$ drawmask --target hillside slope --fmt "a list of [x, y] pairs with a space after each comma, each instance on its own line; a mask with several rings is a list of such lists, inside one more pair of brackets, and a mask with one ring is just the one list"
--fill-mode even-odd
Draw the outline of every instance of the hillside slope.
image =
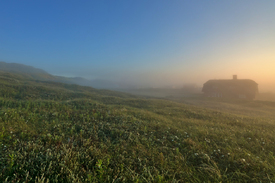
[[107, 80], [101, 80], [97, 79], [91, 80], [80, 77], [70, 77], [56, 76], [52, 75], [41, 69], [40, 69], [30, 66], [22, 64], [15, 63], [11, 63], [1, 62], [0, 60], [0, 71], [2, 74], [5, 73], [8, 75], [12, 74], [15, 75], [21, 75], [18, 77], [22, 78], [22, 77], [26, 80], [31, 80], [50, 81], [63, 83], [70, 84], [77, 84], [83, 86], [88, 86], [100, 89], [109, 88], [116, 88], [119, 86], [115, 83]]
[[41, 69], [36, 68], [31, 66], [23, 65], [25, 64], [12, 63], [8, 63], [0, 61], [0, 70], [9, 72], [22, 73], [37, 74], [35, 73], [44, 74], [48, 74], [47, 72]]
[[55, 80], [55, 77], [51, 75], [45, 71], [41, 69], [36, 68], [34, 67], [21, 64], [16, 63], [12, 63], [0, 62], [0, 71], [3, 72], [11, 73], [15, 74], [19, 74], [27, 79], [40, 80]]
[[[35, 81], [25, 80], [23, 75], [0, 73], [0, 182], [48, 182], [174, 182], [271, 182], [275, 180], [275, 158], [273, 153], [275, 149], [274, 142], [275, 120], [267, 113], [261, 113], [261, 108], [256, 109], [260, 112], [252, 117], [247, 113], [236, 113], [232, 111], [215, 110], [214, 108], [202, 107], [180, 101], [175, 101], [138, 97], [133, 95], [105, 90], [99, 90], [88, 87], [44, 81]], [[242, 109], [245, 101], [230, 104]], [[275, 110], [275, 103], [262, 103], [263, 106], [268, 105]]]

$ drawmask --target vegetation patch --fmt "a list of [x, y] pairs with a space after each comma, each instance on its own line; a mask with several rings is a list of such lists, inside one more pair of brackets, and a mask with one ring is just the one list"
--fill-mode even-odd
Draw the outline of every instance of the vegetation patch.
[[[273, 182], [275, 178], [275, 146], [274, 141], [275, 121], [271, 114], [262, 111], [263, 107], [275, 109], [274, 103], [256, 101], [252, 102], [240, 101], [235, 102], [221, 101], [209, 101], [209, 108], [204, 99], [192, 99], [192, 105], [187, 102], [156, 99], [147, 99], [123, 93], [100, 90], [96, 90], [92, 88], [49, 82], [32, 81], [20, 79], [20, 82], [7, 82], [3, 75], [0, 79], [0, 182], [204, 182]], [[224, 106], [233, 106], [237, 108], [250, 107], [257, 111], [257, 115], [251, 116], [246, 111], [235, 113]], [[217, 110], [213, 107], [219, 104], [221, 107]], [[194, 104], [204, 102], [202, 106]]]

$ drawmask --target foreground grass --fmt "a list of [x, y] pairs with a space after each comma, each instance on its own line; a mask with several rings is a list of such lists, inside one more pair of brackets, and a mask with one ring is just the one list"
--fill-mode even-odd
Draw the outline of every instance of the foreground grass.
[[[0, 182], [275, 182], [275, 157], [273, 153], [275, 149], [275, 121], [265, 113], [261, 113], [251, 116], [247, 113], [237, 113], [196, 106], [167, 100], [139, 98], [125, 94], [70, 85], [29, 81], [8, 82], [5, 80], [1, 81], [0, 97]], [[242, 108], [246, 101], [241, 101], [231, 105]]]

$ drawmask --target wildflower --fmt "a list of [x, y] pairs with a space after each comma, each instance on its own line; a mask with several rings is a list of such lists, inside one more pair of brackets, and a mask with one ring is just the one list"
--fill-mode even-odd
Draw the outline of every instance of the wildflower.
[[14, 132], [10, 131], [11, 134]]
[[195, 156], [198, 156], [198, 153], [195, 153]]
[[230, 155], [230, 153], [227, 154]]
[[245, 159], [240, 159], [244, 162], [245, 162]]
[[262, 142], [262, 144], [265, 144], [265, 142]]
[[246, 154], [249, 156], [250, 156], [250, 154]]

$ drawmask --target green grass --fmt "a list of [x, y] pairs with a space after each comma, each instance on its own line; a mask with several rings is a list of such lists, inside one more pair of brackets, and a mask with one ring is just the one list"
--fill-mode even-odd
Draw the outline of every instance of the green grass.
[[275, 182], [275, 143], [275, 122], [274, 117], [275, 103], [258, 101], [234, 101], [199, 98], [185, 98], [169, 100], [138, 97], [133, 95], [105, 90], [98, 90], [91, 88], [50, 82], [30, 81], [15, 75], [0, 77], [0, 182]]

